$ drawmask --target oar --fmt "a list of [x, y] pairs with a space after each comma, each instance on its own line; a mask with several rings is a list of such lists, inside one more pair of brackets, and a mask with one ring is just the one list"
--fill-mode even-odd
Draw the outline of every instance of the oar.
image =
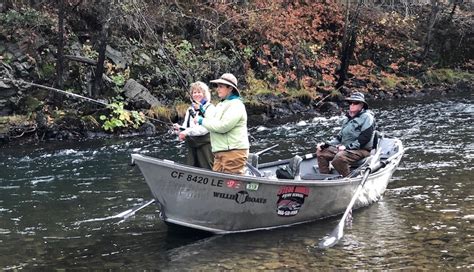
[[276, 144], [274, 145], [262, 150], [255, 153], [254, 154], [258, 156], [259, 156], [264, 153], [275, 148], [279, 146], [279, 144]]
[[323, 238], [323, 239], [318, 245], [320, 249], [325, 249], [333, 246], [338, 243], [338, 242], [343, 236], [343, 232], [345, 224], [346, 219], [348, 215], [351, 211], [354, 204], [357, 199], [371, 172], [374, 172], [380, 168], [385, 166], [379, 162], [381, 148], [378, 148], [376, 154], [371, 158], [371, 162], [369, 166], [365, 169], [363, 177], [357, 189], [345, 211], [340, 221], [336, 227], [331, 233], [328, 237]]
[[[256, 176], [259, 177], [263, 177], [263, 174], [254, 166], [247, 161], [246, 160], [246, 165], [249, 170]], [[279, 144], [276, 144], [274, 145], [262, 150], [252, 154], [255, 156], [256, 156], [256, 159], [258, 163], [258, 159], [259, 155], [260, 155], [279, 146]]]
[[138, 211], [146, 207], [156, 201], [155, 200], [154, 198], [143, 205], [139, 207], [133, 209], [129, 209], [120, 213], [115, 215], [102, 218], [97, 218], [80, 221], [76, 222], [76, 224], [86, 223], [89, 222], [104, 221], [114, 219], [122, 218], [122, 219], [119, 223], [123, 222]]
[[246, 164], [245, 162], [247, 168], [257, 177], [262, 177], [264, 176], [263, 173], [260, 172], [257, 168], [252, 165], [247, 161], [246, 160]]
[[134, 209], [128, 210], [117, 215], [117, 216], [119, 215], [124, 219], [121, 222], [125, 220], [131, 216], [133, 216], [135, 213], [144, 208], [155, 202], [156, 199], [153, 199], [149, 201], [141, 206]]

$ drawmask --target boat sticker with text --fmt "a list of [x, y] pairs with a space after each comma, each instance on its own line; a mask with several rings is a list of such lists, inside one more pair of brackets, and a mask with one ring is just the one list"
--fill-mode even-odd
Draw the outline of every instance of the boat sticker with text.
[[229, 179], [230, 180], [226, 180], [226, 186], [229, 188], [236, 189], [240, 189], [242, 187], [242, 183], [238, 181]]
[[176, 179], [182, 181], [191, 182], [195, 183], [200, 184], [217, 187], [223, 187], [224, 183], [224, 180], [213, 178], [203, 177], [198, 175], [186, 174], [182, 172], [176, 171], [172, 171], [170, 174], [171, 178]]
[[249, 190], [254, 191], [258, 190], [259, 186], [259, 184], [257, 183], [249, 183], [246, 185], [246, 189]]
[[240, 191], [234, 194], [230, 193], [213, 192], [213, 197], [218, 198], [232, 200], [239, 204], [242, 204], [247, 202], [252, 203], [258, 203], [263, 204], [267, 202], [267, 198], [258, 198], [250, 196], [248, 192], [246, 191]]
[[277, 211], [278, 216], [293, 216], [297, 214], [304, 203], [305, 198], [309, 195], [309, 188], [302, 186], [285, 186], [280, 188], [278, 192]]

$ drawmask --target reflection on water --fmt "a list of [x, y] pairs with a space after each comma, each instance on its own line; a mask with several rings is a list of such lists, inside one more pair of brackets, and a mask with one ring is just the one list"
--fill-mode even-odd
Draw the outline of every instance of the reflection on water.
[[[406, 146], [406, 153], [382, 201], [354, 213], [352, 228], [345, 230], [345, 236], [336, 247], [323, 251], [313, 247], [339, 222], [337, 218], [281, 229], [233, 235], [215, 236], [171, 230], [159, 219], [153, 204], [121, 224], [119, 218], [97, 221], [90, 220], [111, 217], [151, 199], [151, 194], [138, 170], [130, 165], [130, 153], [140, 153], [184, 162], [185, 147], [169, 134], [146, 138], [99, 140], [74, 143], [69, 142], [0, 149], [0, 267], [5, 270], [49, 268], [126, 269], [194, 270], [239, 269], [412, 269], [456, 269], [468, 270], [474, 268], [473, 248], [474, 188], [472, 177], [474, 150], [473, 135], [474, 107], [472, 97], [468, 94], [463, 96], [435, 98], [404, 102], [385, 102], [373, 106], [377, 116], [379, 128], [386, 134], [400, 138]], [[328, 138], [338, 130], [339, 117], [325, 118], [318, 117], [299, 120], [276, 127], [259, 126], [250, 129], [253, 138], [252, 151], [258, 151], [277, 143], [279, 147], [261, 156], [262, 161], [269, 161], [277, 157], [314, 152], [315, 143]]]

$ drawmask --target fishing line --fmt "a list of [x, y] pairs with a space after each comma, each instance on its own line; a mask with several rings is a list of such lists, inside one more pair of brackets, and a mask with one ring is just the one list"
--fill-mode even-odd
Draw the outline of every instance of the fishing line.
[[188, 84], [187, 82], [178, 71], [177, 69], [169, 57], [166, 51], [166, 50], [167, 49], [160, 45], [160, 41], [153, 29], [149, 24], [142, 11], [138, 5], [134, 2], [133, 1], [133, 6], [141, 18], [144, 25], [149, 31], [154, 39], [155, 39], [157, 45], [161, 48], [162, 52], [166, 59], [174, 71], [183, 87], [186, 89]]
[[[36, 87], [61, 93], [70, 96], [78, 98], [104, 106], [109, 107], [112, 105], [108, 103], [107, 103], [94, 99], [84, 96], [66, 91], [59, 89], [26, 81], [6, 78], [0, 78], [0, 81], [5, 81], [15, 83], [21, 85], [27, 85]], [[173, 126], [173, 123], [164, 121], [154, 118], [146, 116], [144, 117], [147, 118], [147, 119], [161, 123], [168, 126]], [[126, 111], [130, 113], [131, 111], [124, 109]]]

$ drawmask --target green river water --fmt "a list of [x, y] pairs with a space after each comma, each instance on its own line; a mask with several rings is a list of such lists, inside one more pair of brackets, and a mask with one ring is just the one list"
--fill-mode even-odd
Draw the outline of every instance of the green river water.
[[[156, 207], [152, 204], [124, 222], [106, 218], [142, 204], [151, 199], [151, 194], [138, 168], [130, 166], [130, 153], [137, 153], [184, 162], [185, 147], [169, 134], [147, 137], [50, 143], [27, 146], [0, 148], [0, 268], [4, 270], [62, 270], [66, 269], [109, 270], [157, 270], [172, 271], [195, 270], [296, 270], [373, 269], [474, 270], [474, 178], [473, 173], [474, 141], [474, 106], [472, 92], [450, 96], [430, 97], [407, 101], [377, 102], [372, 105], [377, 117], [379, 129], [387, 135], [400, 138], [407, 150], [382, 201], [353, 213], [352, 228], [345, 228], [345, 237], [334, 247], [322, 252], [315, 245], [336, 226], [338, 217], [281, 229], [232, 235], [204, 235], [200, 233], [171, 231], [158, 217]], [[250, 128], [252, 139], [251, 151], [258, 151], [277, 143], [280, 147], [262, 155], [262, 162], [284, 157], [313, 152], [317, 142], [326, 139], [336, 131], [341, 117], [326, 118], [305, 118], [277, 126], [259, 126]]]

